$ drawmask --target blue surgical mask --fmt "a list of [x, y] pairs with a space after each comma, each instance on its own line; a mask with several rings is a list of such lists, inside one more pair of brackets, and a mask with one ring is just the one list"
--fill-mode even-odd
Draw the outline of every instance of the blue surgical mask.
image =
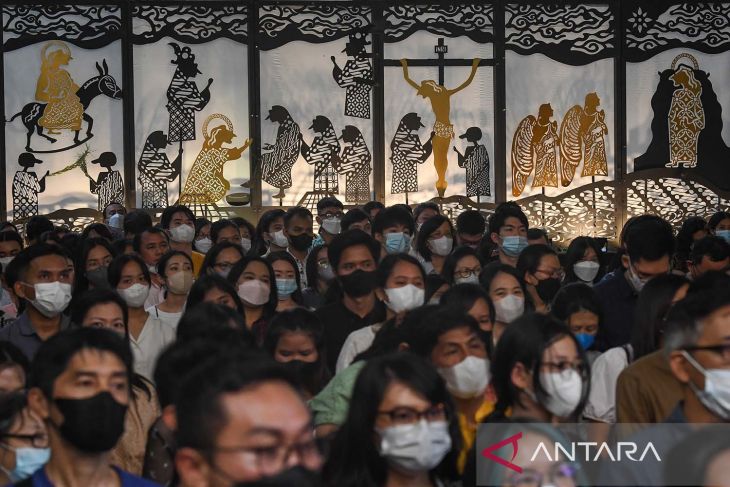
[[583, 350], [587, 350], [594, 344], [595, 340], [595, 336], [587, 333], [579, 333], [574, 335], [575, 337], [583, 349]]
[[50, 457], [50, 448], [39, 448], [25, 447], [14, 449], [16, 456], [16, 467], [11, 471], [7, 472], [11, 482], [18, 482], [30, 477], [47, 463]]
[[408, 251], [410, 247], [410, 236], [402, 232], [396, 232], [392, 233], [385, 234], [385, 244], [386, 250], [388, 254], [402, 253]]
[[730, 230], [717, 230], [715, 233], [716, 236], [722, 238], [727, 242], [730, 243]]
[[508, 256], [513, 257], [517, 257], [528, 245], [528, 241], [526, 237], [522, 236], [506, 236], [502, 238], [502, 243], [501, 248], [504, 253]]
[[277, 278], [276, 281], [277, 291], [279, 299], [286, 299], [290, 297], [297, 289], [297, 283], [295, 279], [285, 279]]

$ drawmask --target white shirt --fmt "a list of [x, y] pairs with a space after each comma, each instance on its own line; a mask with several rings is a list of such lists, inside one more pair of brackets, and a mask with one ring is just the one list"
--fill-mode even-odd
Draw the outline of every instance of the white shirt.
[[175, 340], [176, 336], [175, 328], [164, 322], [150, 313], [137, 339], [135, 339], [130, 335], [130, 343], [134, 358], [134, 371], [150, 381], [153, 381], [154, 368], [158, 357], [164, 348]]
[[608, 423], [616, 423], [616, 389], [618, 377], [623, 370], [630, 364], [624, 347], [616, 347], [608, 350], [597, 358], [591, 367], [591, 387], [583, 415], [588, 419]]
[[350, 366], [357, 355], [368, 349], [372, 344], [377, 331], [382, 327], [382, 323], [371, 325], [355, 331], [349, 334], [342, 348], [336, 364], [336, 373]]
[[165, 289], [152, 283], [150, 289], [147, 299], [145, 301], [144, 306], [145, 310], [156, 306], [164, 301], [165, 297]]
[[172, 313], [163, 311], [159, 309], [159, 305], [157, 305], [145, 310], [148, 311], [147, 312], [173, 327], [176, 332], [180, 320], [185, 310], [178, 312]]

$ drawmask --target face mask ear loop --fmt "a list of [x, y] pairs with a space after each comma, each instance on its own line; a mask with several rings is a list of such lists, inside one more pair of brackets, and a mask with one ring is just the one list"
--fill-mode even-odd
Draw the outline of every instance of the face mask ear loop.
[[[694, 357], [692, 357], [690, 353], [686, 350], [682, 350], [682, 354], [695, 369], [701, 373], [706, 377], [706, 369], [699, 364]], [[689, 382], [692, 388], [698, 391], [702, 391], [697, 385], [692, 382], [691, 377]]]

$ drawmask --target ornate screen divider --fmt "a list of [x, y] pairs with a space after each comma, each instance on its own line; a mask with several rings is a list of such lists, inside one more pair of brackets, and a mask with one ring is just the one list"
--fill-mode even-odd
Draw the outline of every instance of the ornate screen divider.
[[71, 5], [18, 2], [2, 6], [3, 50], [0, 82], [6, 123], [0, 139], [5, 196], [0, 199], [0, 212], [18, 223], [38, 212], [80, 226], [96, 218], [105, 204], [115, 200], [156, 213], [179, 200], [201, 215], [220, 216], [239, 214], [252, 218], [269, 208], [299, 204], [312, 208], [322, 195], [333, 194], [352, 206], [374, 198], [389, 204], [435, 200], [451, 217], [470, 207], [490, 213], [500, 201], [515, 200], [525, 208], [532, 225], [550, 228], [557, 243], [585, 234], [615, 239], [626, 218], [646, 212], [658, 213], [676, 225], [690, 215], [707, 215], [730, 206], [730, 69], [730, 3], [641, 0], [548, 3], [535, 0], [470, 2], [299, 1], [184, 1], [77, 2]]

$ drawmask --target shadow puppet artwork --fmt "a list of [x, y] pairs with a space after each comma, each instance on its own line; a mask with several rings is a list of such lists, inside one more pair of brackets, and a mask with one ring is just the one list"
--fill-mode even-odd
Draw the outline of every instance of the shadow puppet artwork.
[[401, 63], [405, 80], [410, 85], [417, 91], [418, 95], [429, 99], [436, 119], [433, 130], [435, 134], [432, 139], [435, 169], [438, 175], [436, 186], [439, 196], [443, 198], [447, 187], [446, 174], [448, 167], [448, 153], [451, 140], [454, 136], [454, 129], [450, 119], [450, 97], [469, 86], [473, 80], [480, 62], [480, 58], [475, 58], [472, 63], [471, 72], [467, 80], [455, 89], [448, 89], [432, 80], [425, 80], [418, 84], [409, 77], [407, 59], [402, 59]]
[[30, 217], [38, 214], [38, 194], [45, 191], [45, 181], [50, 172], [46, 171], [45, 175], [39, 180], [35, 172], [30, 170], [36, 164], [40, 165], [44, 162], [36, 158], [33, 154], [27, 152], [19, 155], [18, 160], [18, 165], [23, 168], [22, 171], [17, 171], [14, 176], [12, 185], [13, 207], [13, 211], [14, 219], [21, 219]]
[[[251, 145], [251, 139], [247, 139], [242, 147], [225, 148], [222, 144], [231, 144], [236, 135], [233, 130], [233, 126], [229, 118], [221, 114], [213, 114], [205, 120], [202, 130], [204, 137], [203, 145], [188, 175], [178, 203], [189, 206], [194, 210], [213, 205], [222, 199], [230, 188], [230, 183], [224, 178], [223, 171], [224, 166], [227, 162], [239, 159], [244, 151]], [[217, 125], [208, 133], [208, 126], [213, 119], [221, 119], [225, 124]]]
[[406, 193], [406, 204], [408, 204], [408, 193], [418, 192], [418, 164], [423, 164], [430, 156], [432, 152], [432, 141], [435, 134], [432, 132], [428, 140], [422, 144], [417, 131], [425, 127], [420, 118], [414, 111], [403, 116], [397, 128], [390, 146], [391, 150], [391, 161], [393, 168], [391, 186], [391, 194]]
[[90, 163], [97, 164], [101, 167], [108, 170], [100, 172], [96, 181], [90, 178], [90, 190], [92, 194], [98, 195], [98, 210], [103, 211], [106, 206], [113, 202], [120, 203], [124, 203], [124, 187], [122, 177], [119, 171], [111, 169], [117, 164], [117, 158], [115, 154], [111, 152], [103, 152], [99, 157]]
[[348, 203], [363, 204], [371, 199], [369, 175], [372, 171], [371, 163], [372, 157], [369, 149], [360, 130], [354, 126], [348, 125], [343, 129], [341, 138], [347, 145], [341, 154], [334, 158], [334, 166], [337, 172], [346, 176], [345, 198]]
[[538, 116], [529, 115], [520, 122], [515, 132], [512, 143], [511, 165], [512, 169], [512, 195], [518, 198], [523, 192], [529, 177], [534, 169], [533, 188], [542, 187], [544, 193], [544, 187], [558, 187], [559, 143], [557, 131], [557, 122], [552, 120], [553, 110], [550, 104], [546, 103], [539, 107]]
[[170, 142], [195, 140], [195, 112], [203, 109], [210, 102], [210, 86], [214, 80], [210, 77], [207, 84], [203, 90], [199, 91], [197, 85], [193, 79], [199, 74], [198, 65], [195, 61], [195, 56], [188, 46], [181, 47], [175, 43], [168, 43], [173, 48], [176, 58], [170, 62], [177, 66], [167, 91], [167, 107], [169, 114], [169, 125], [168, 138]]
[[366, 46], [370, 44], [366, 39], [367, 35], [365, 32], [356, 32], [349, 35], [349, 41], [343, 51], [349, 58], [343, 69], [339, 67], [335, 57], [331, 55], [331, 59], [334, 64], [333, 71], [333, 78], [341, 88], [346, 88], [345, 115], [365, 119], [370, 119], [370, 94], [374, 81], [370, 59], [373, 55], [366, 51]]
[[183, 151], [181, 146], [178, 150], [178, 154], [175, 160], [171, 162], [165, 150], [170, 143], [163, 131], [154, 131], [147, 138], [137, 166], [139, 174], [138, 179], [142, 192], [142, 208], [164, 208], [168, 206], [168, 192], [167, 185], [180, 176]]
[[264, 182], [280, 190], [273, 198], [278, 199], [284, 198], [286, 189], [292, 187], [292, 168], [299, 157], [302, 140], [300, 128], [294, 121], [286, 108], [279, 105], [273, 105], [266, 119], [279, 124], [274, 144], [263, 144], [262, 149], [269, 152], [261, 155], [261, 176]]
[[339, 154], [341, 147], [337, 136], [331, 121], [326, 117], [322, 115], [317, 115], [309, 128], [318, 134], [313, 140], [311, 146], [301, 137], [301, 154], [307, 163], [314, 166], [314, 184], [313, 188], [314, 192], [323, 192], [326, 194], [338, 194], [339, 190], [338, 179], [338, 175], [333, 166], [333, 158]]
[[562, 185], [567, 186], [571, 184], [578, 166], [583, 161], [581, 177], [608, 176], [608, 166], [604, 138], [608, 133], [608, 128], [605, 122], [605, 111], [596, 109], [600, 104], [600, 99], [596, 93], [590, 93], [586, 95], [584, 108], [578, 105], [573, 106], [566, 114], [560, 126], [561, 179]]
[[[37, 102], [26, 104], [21, 111], [10, 118], [9, 123], [20, 117], [27, 130], [26, 151], [38, 153], [57, 153], [76, 147], [93, 137], [92, 131], [94, 120], [86, 111], [94, 98], [102, 94], [113, 99], [122, 99], [122, 91], [108, 71], [106, 60], [96, 66], [99, 75], [88, 80], [80, 88], [76, 85], [68, 71], [60, 67], [67, 65], [73, 59], [69, 47], [63, 42], [55, 40], [46, 43], [42, 49], [40, 74], [36, 84], [35, 98]], [[72, 145], [52, 150], [32, 150], [31, 139], [34, 132], [52, 143], [56, 143], [57, 139], [49, 135], [60, 135], [62, 130], [69, 130], [75, 133]], [[82, 120], [88, 122], [84, 140], [79, 139], [82, 126]]]
[[710, 81], [710, 74], [700, 69], [699, 64], [693, 55], [682, 53], [674, 59], [670, 68], [659, 73], [659, 82], [651, 103], [654, 115], [651, 126], [652, 139], [646, 152], [634, 160], [634, 170], [667, 167], [673, 168], [682, 167], [696, 169], [699, 174], [723, 189], [730, 189], [730, 173], [727, 169], [727, 162], [730, 158], [730, 151], [722, 136], [722, 109]]
[[471, 144], [465, 150], [463, 154], [459, 152], [458, 148], [452, 149], [458, 154], [458, 164], [460, 168], [466, 169], [466, 175], [467, 197], [476, 197], [478, 202], [481, 196], [491, 196], [490, 177], [490, 161], [488, 151], [484, 145], [479, 143], [483, 135], [481, 130], [477, 127], [470, 127], [459, 138], [464, 139]]

